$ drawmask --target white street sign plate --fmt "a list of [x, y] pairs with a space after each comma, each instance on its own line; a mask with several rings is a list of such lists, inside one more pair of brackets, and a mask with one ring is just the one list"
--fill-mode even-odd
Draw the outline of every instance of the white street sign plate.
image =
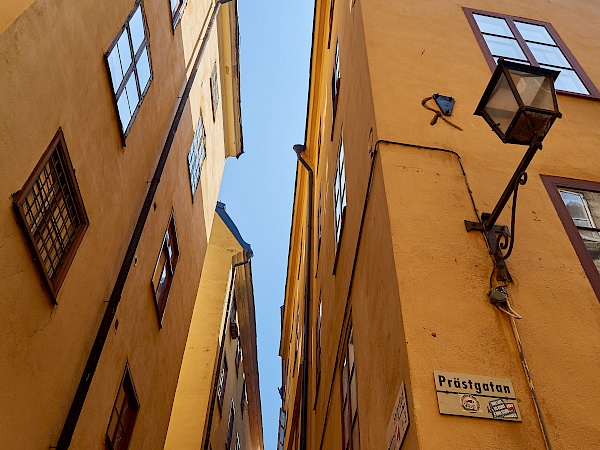
[[408, 427], [409, 421], [406, 396], [404, 383], [402, 382], [387, 429], [386, 436], [388, 444], [388, 450], [396, 450], [400, 449]]
[[434, 377], [440, 414], [444, 414], [512, 421], [522, 421], [513, 386], [510, 379], [450, 372], [434, 371]]

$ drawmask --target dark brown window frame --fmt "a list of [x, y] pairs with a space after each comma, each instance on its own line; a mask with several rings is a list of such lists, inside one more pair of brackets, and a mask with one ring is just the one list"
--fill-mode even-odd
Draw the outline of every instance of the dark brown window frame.
[[[13, 195], [13, 207], [18, 218], [19, 223], [28, 241], [39, 269], [42, 274], [44, 282], [48, 290], [53, 303], [57, 305], [57, 296], [89, 224], [89, 220], [83, 202], [72, 164], [61, 127], [59, 128], [40, 160], [20, 191]], [[55, 151], [60, 151], [68, 178], [68, 182], [77, 212], [77, 216], [81, 222], [70, 246], [53, 279], [48, 273], [43, 263], [41, 254], [37, 247], [32, 231], [27, 224], [23, 205], [28, 195]]]
[[[180, 258], [180, 253], [179, 244], [174, 214], [174, 210], [172, 210], [157, 258], [151, 281], [150, 283], [152, 288], [159, 322], [159, 327], [162, 328], [163, 320], [176, 268]], [[168, 270], [170, 270], [170, 276], [161, 294], [157, 292], [160, 286], [154, 283], [162, 254], [166, 252], [167, 256], [165, 260], [165, 267], [168, 263]], [[167, 239], [171, 231], [173, 232], [174, 254], [174, 258], [169, 257], [168, 241]]]
[[[127, 362], [119, 387], [115, 396], [115, 401], [111, 410], [111, 415], [109, 419], [109, 423], [105, 435], [105, 442], [109, 450], [114, 450], [114, 435], [109, 437], [110, 428], [121, 390], [125, 391], [125, 402], [129, 399], [132, 400], [133, 419], [127, 423], [127, 429], [125, 431], [122, 443], [118, 448], [124, 450], [128, 448], [133, 431], [140, 406], [131, 375], [129, 365]], [[118, 412], [116, 416], [121, 416]]]
[[600, 274], [580, 235], [576, 226], [560, 195], [559, 190], [562, 188], [597, 192], [600, 193], [600, 182], [596, 182], [542, 175], [541, 178], [545, 187], [577, 255], [580, 261], [586, 275], [596, 295], [600, 302]]
[[[153, 76], [151, 52], [149, 42], [149, 31], [144, 8], [142, 0], [136, 0], [131, 11], [128, 15], [124, 23], [104, 55], [105, 64], [107, 69], [108, 77], [112, 92], [113, 101], [123, 147], [126, 147], [126, 139], [131, 130], [143, 102], [152, 84]], [[114, 48], [117, 44], [122, 34], [129, 26], [130, 21], [134, 14], [138, 5], [141, 9], [144, 31], [144, 38], [137, 53], [135, 54], [127, 73], [123, 75], [120, 85], [115, 87], [113, 83], [109, 61], [109, 57]], [[136, 84], [140, 93], [136, 107], [132, 114], [127, 128], [124, 131], [122, 125], [118, 107], [118, 99], [127, 85], [126, 81], [132, 76], [136, 77]], [[145, 48], [147, 48], [148, 53], [149, 71], [149, 79], [146, 87], [142, 90], [138, 84], [137, 76], [133, 73]], [[129, 41], [130, 49], [132, 48], [131, 33], [129, 33]]]
[[559, 90], [557, 88], [557, 93], [572, 96], [589, 99], [589, 98], [600, 99], [600, 93], [578, 62], [567, 46], [550, 23], [542, 21], [535, 20], [493, 12], [464, 7], [462, 8], [471, 27], [484, 56], [492, 72], [496, 69], [496, 64], [491, 53], [475, 20], [473, 14], [483, 15], [496, 18], [505, 19], [520, 47], [531, 65], [540, 67], [530, 50], [527, 44], [514, 24], [514, 20], [534, 25], [543, 26], [553, 39], [589, 93], [589, 95]]
[[188, 1], [189, 0], [177, 0], [178, 2], [176, 9], [173, 11], [171, 8], [171, 4], [170, 0], [169, 1], [169, 7], [171, 12], [172, 22], [172, 27], [173, 31], [175, 30], [182, 17], [184, 9], [186, 8]]

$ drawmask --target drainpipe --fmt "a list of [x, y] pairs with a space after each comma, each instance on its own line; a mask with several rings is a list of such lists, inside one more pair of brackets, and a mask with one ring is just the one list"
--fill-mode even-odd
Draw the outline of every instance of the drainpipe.
[[145, 199], [113, 289], [86, 364], [56, 447], [50, 446], [58, 450], [67, 450], [70, 445], [80, 414], [84, 404], [96, 369], [99, 361], [121, 298], [122, 293], [145, 225], [159, 185], [178, 127], [186, 105], [216, 18], [221, 4], [227, 3], [232, 0], [216, 0], [215, 5], [205, 20], [210, 19], [202, 42], [179, 103]]
[[302, 362], [302, 378], [301, 421], [300, 450], [307, 450], [307, 424], [308, 402], [308, 365], [310, 316], [311, 274], [312, 243], [313, 225], [313, 192], [314, 188], [313, 171], [302, 156], [306, 149], [306, 145], [297, 144], [292, 147], [297, 154], [298, 160], [306, 169], [308, 173], [307, 227], [306, 250], [306, 258], [304, 300], [304, 332]]
[[224, 350], [224, 345], [226, 338], [227, 327], [230, 309], [233, 296], [233, 288], [237, 267], [248, 264], [253, 256], [252, 250], [244, 250], [245, 260], [232, 265], [231, 272], [231, 279], [228, 294], [229, 292], [221, 339], [217, 363], [211, 394], [211, 399], [208, 411], [208, 419], [205, 426], [205, 435], [203, 447], [204, 450], [208, 450], [210, 442], [210, 437], [214, 412], [218, 382], [220, 376], [221, 366]]

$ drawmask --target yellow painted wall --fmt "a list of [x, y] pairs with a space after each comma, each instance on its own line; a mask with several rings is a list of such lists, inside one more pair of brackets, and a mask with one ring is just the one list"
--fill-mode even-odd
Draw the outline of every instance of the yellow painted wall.
[[[309, 360], [309, 449], [340, 448], [342, 439], [340, 370], [348, 321], [353, 323], [357, 359], [358, 401], [361, 448], [386, 448], [385, 433], [401, 381], [406, 387], [411, 422], [402, 449], [451, 449], [544, 448], [542, 436], [509, 321], [487, 300], [492, 263], [481, 233], [467, 233], [462, 220], [477, 220], [457, 155], [402, 145], [379, 144], [366, 211], [364, 207], [371, 160], [370, 153], [378, 139], [446, 149], [459, 153], [478, 212], [491, 211], [526, 149], [502, 144], [481, 118], [472, 115], [492, 74], [461, 8], [465, 6], [550, 22], [596, 86], [600, 85], [600, 63], [596, 60], [598, 8], [593, 2], [571, 1], [542, 2], [494, 1], [466, 2], [360, 0], [335, 3], [331, 49], [326, 49], [329, 31], [329, 2], [318, 0], [312, 59], [306, 158], [315, 171], [315, 230], [319, 189], [323, 186], [323, 237], [311, 297], [311, 354]], [[519, 190], [515, 248], [507, 264], [515, 282], [508, 287], [512, 304], [523, 317], [517, 324], [553, 448], [595, 448], [600, 440], [599, 415], [590, 405], [600, 400], [595, 388], [595, 369], [600, 363], [600, 306], [539, 176], [544, 174], [600, 182], [600, 172], [596, 171], [599, 101], [560, 94], [558, 99], [563, 118], [556, 122], [528, 170], [529, 182]], [[440, 415], [433, 380], [434, 369], [511, 378], [524, 422], [514, 423]], [[306, 230], [307, 173], [300, 167], [296, 186], [281, 354], [289, 362], [294, 353], [296, 302], [302, 300], [304, 277], [296, 274]], [[333, 224], [333, 178], [342, 127], [345, 147], [348, 204], [336, 263]], [[435, 93], [454, 96], [456, 104], [451, 120], [465, 130], [457, 130], [440, 121], [431, 127], [432, 113], [422, 108], [421, 101]], [[330, 89], [335, 40], [340, 39], [341, 88], [337, 114], [332, 134]], [[314, 326], [319, 295], [323, 298], [321, 385], [315, 395]], [[299, 429], [291, 427], [294, 396], [301, 378], [288, 376], [283, 380], [290, 385], [284, 404], [289, 414], [285, 448], [291, 449]], [[507, 206], [498, 223], [510, 224], [510, 210]], [[365, 213], [362, 237], [358, 240], [363, 209]], [[318, 133], [321, 137], [321, 152], [318, 156]], [[313, 271], [317, 263], [316, 238]]]
[[[38, 0], [0, 35], [0, 87], [3, 97], [0, 107], [1, 138], [0, 191], [4, 200], [0, 203], [0, 253], [3, 314], [0, 329], [0, 380], [8, 393], [4, 401], [8, 413], [0, 425], [0, 448], [45, 448], [56, 444], [117, 275], [175, 111], [175, 107], [195, 55], [210, 1], [190, 1], [177, 28], [173, 32], [168, 3], [144, 1], [153, 74], [152, 82], [123, 148], [104, 55], [132, 8], [134, 1], [100, 3], [90, 1]], [[210, 72], [219, 55], [215, 26], [210, 37], [191, 95], [180, 123], [162, 179], [136, 253], [111, 332], [106, 343], [74, 435], [71, 448], [104, 448], [104, 436], [125, 365], [128, 361], [141, 406], [131, 441], [131, 448], [160, 448], [164, 442], [181, 359], [194, 304], [225, 159], [223, 124], [223, 101], [219, 106], [215, 123], [212, 118], [209, 83]], [[21, 188], [60, 126], [63, 131], [90, 224], [58, 295], [58, 305], [53, 307], [13, 212], [10, 195]], [[150, 282], [168, 220], [174, 209], [181, 255], [174, 278], [161, 330]], [[191, 198], [186, 156], [202, 109], [207, 138], [207, 154], [194, 203]]]
[[[232, 257], [243, 249], [228, 229], [219, 216], [215, 215], [212, 231], [201, 278], [181, 369], [166, 442], [165, 449], [197, 449], [201, 447], [206, 416], [211, 396], [216, 359], [218, 354], [223, 314], [229, 292]], [[235, 355], [235, 347], [227, 349], [228, 353]], [[230, 366], [235, 372], [235, 366], [231, 357]]]

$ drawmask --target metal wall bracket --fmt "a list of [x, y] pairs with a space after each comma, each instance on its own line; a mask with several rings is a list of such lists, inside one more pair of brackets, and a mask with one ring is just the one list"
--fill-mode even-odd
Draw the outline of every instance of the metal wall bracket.
[[[498, 281], [507, 282], [512, 282], [512, 278], [506, 266], [505, 260], [506, 256], [502, 254], [502, 249], [508, 248], [508, 242], [511, 237], [511, 233], [508, 227], [503, 225], [494, 225], [487, 231], [482, 223], [465, 220], [464, 222], [467, 232], [474, 231], [479, 231], [483, 233], [487, 241], [496, 266], [497, 272], [496, 277]], [[484, 219], [486, 215], [484, 212], [481, 219]]]

